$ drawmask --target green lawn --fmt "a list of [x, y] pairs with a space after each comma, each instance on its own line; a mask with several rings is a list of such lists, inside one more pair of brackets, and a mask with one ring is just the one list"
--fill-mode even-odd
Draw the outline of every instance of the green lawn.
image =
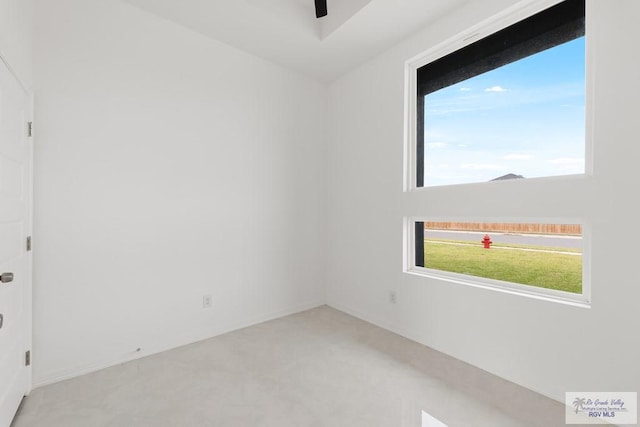
[[544, 252], [537, 252], [512, 249], [484, 249], [480, 244], [474, 245], [465, 245], [443, 244], [436, 241], [425, 239], [425, 267], [452, 272], [553, 289], [576, 293], [582, 293], [582, 256]]
[[[490, 248], [501, 247], [516, 248], [545, 250], [567, 252], [580, 253], [583, 251], [580, 249], [574, 248], [552, 247], [548, 246], [530, 245], [499, 243], [492, 243]], [[473, 246], [481, 245], [480, 239], [478, 242], [465, 240], [441, 239], [439, 238], [437, 239], [425, 239], [425, 241], [437, 242], [454, 243], [458, 243]]]

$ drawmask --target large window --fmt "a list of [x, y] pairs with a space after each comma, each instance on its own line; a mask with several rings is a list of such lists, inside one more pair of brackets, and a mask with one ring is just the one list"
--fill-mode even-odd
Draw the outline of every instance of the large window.
[[[407, 62], [407, 131], [405, 189], [409, 200], [405, 222], [405, 271], [427, 277], [585, 306], [590, 304], [589, 259], [589, 219], [573, 204], [588, 187], [590, 171], [590, 132], [587, 122], [589, 106], [585, 30], [585, 0], [532, 0], [522, 4], [508, 16], [495, 17]], [[494, 182], [509, 180], [510, 185], [499, 185]], [[528, 180], [543, 177], [554, 177], [543, 180]]]
[[584, 0], [568, 0], [420, 67], [417, 71], [417, 130], [415, 187], [485, 182], [498, 180], [581, 174], [585, 173], [585, 11]]

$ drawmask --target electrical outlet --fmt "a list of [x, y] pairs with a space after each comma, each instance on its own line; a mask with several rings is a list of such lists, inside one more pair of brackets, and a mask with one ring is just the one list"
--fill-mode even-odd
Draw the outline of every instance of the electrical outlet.
[[396, 291], [390, 291], [389, 294], [389, 302], [393, 304], [396, 304], [397, 297], [396, 295]]
[[203, 308], [211, 308], [212, 306], [212, 295], [204, 295], [203, 298]]

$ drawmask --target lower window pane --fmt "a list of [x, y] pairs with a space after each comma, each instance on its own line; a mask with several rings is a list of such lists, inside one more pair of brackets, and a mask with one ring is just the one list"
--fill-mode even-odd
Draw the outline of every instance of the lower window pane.
[[491, 223], [451, 222], [416, 222], [416, 266], [449, 272], [580, 294], [582, 293], [582, 253], [583, 249], [582, 228], [580, 224]]

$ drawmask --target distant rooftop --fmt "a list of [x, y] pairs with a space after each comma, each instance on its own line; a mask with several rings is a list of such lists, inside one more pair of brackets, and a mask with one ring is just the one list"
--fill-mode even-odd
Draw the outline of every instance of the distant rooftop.
[[512, 179], [522, 179], [525, 177], [521, 175], [512, 174], [514, 173], [510, 173], [493, 179], [489, 181], [509, 180]]

